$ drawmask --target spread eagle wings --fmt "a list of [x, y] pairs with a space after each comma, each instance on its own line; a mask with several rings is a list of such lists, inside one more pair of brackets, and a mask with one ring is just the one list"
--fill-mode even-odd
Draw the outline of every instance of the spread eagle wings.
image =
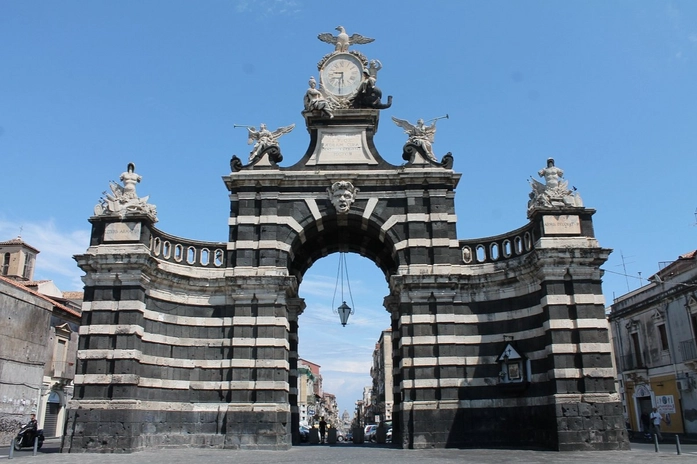
[[[354, 33], [348, 39], [348, 44], [365, 44], [373, 42], [375, 39], [362, 36], [362, 35]], [[329, 44], [336, 45], [338, 41], [338, 36], [335, 36], [331, 33], [322, 33], [318, 35], [318, 39]]]
[[318, 35], [318, 39], [324, 42], [331, 44], [336, 45], [338, 38], [339, 37], [335, 36], [331, 33], [321, 33]]
[[359, 34], [354, 34], [349, 37], [349, 44], [365, 44], [373, 42], [376, 39], [365, 37]]

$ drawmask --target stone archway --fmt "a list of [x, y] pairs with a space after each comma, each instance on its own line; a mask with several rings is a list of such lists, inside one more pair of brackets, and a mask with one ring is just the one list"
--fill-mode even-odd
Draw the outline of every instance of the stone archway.
[[[222, 178], [230, 194], [229, 238], [222, 242], [204, 242], [172, 236], [155, 228], [156, 208], [135, 194], [135, 168], [132, 164], [94, 211], [90, 249], [75, 258], [85, 273], [85, 292], [74, 400], [70, 402], [64, 451], [133, 451], [147, 447], [192, 446], [277, 450], [290, 448], [297, 419], [292, 409], [297, 378], [297, 322], [305, 304], [297, 295], [303, 274], [317, 259], [335, 251], [352, 251], [372, 259], [384, 273], [391, 291], [384, 303], [390, 314], [395, 362], [393, 442], [405, 448], [489, 446], [540, 447], [561, 450], [629, 448], [621, 407], [616, 391], [601, 287], [602, 265], [610, 254], [595, 239], [592, 221], [594, 210], [581, 206], [579, 197], [564, 188], [552, 159], [543, 171], [555, 184], [535, 184], [528, 206], [528, 223], [518, 229], [485, 239], [457, 238], [454, 193], [460, 178], [448, 153], [439, 163], [423, 137], [411, 136], [403, 148], [404, 165], [391, 165], [380, 156], [373, 142], [382, 107], [374, 80], [367, 79], [351, 91], [371, 87], [372, 101], [345, 99], [339, 85], [333, 108], [325, 99], [307, 101], [303, 115], [311, 139], [307, 151], [295, 164], [284, 168], [277, 138], [293, 127], [249, 132], [258, 140], [248, 164], [233, 156], [231, 172]], [[360, 54], [335, 51], [320, 61], [321, 76], [332, 63], [341, 63], [337, 76], [362, 65], [366, 74], [378, 71]], [[395, 122], [416, 132], [429, 130], [394, 118]]]
[[[314, 261], [334, 251], [353, 251], [372, 259], [384, 272], [391, 292], [384, 302], [391, 315], [395, 364], [394, 442], [406, 448], [481, 446], [540, 446], [556, 449], [600, 449], [626, 447], [621, 408], [615, 392], [600, 283], [600, 266], [609, 254], [594, 241], [591, 217], [594, 211], [581, 207], [532, 208], [528, 225], [500, 236], [470, 240], [458, 240], [454, 210], [455, 188], [461, 176], [445, 165], [423, 164], [424, 157], [417, 149], [405, 166], [393, 166], [381, 159], [372, 142], [379, 118], [378, 110], [336, 110], [332, 119], [312, 114], [305, 115], [312, 140], [304, 158], [287, 169], [265, 161], [269, 153], [223, 178], [231, 195], [230, 234], [228, 242], [200, 242], [171, 236], [154, 228], [154, 208], [123, 212], [100, 209], [94, 217], [91, 247], [76, 259], [86, 274], [76, 393], [69, 410], [67, 450], [113, 451], [172, 445], [286, 450], [291, 444], [295, 419], [292, 411], [297, 352], [297, 322], [305, 304], [297, 295], [302, 275]], [[347, 137], [363, 158], [349, 163], [341, 148]]]
[[[294, 241], [290, 253], [294, 258], [289, 267], [290, 271], [296, 278], [299, 283], [298, 290], [302, 290], [302, 283], [305, 278], [305, 272], [319, 260], [337, 252], [354, 253], [364, 257], [377, 267], [385, 280], [385, 287], [389, 285], [390, 277], [397, 273], [397, 266], [393, 257], [396, 253], [389, 237], [380, 238], [380, 227], [371, 221], [367, 221], [358, 214], [350, 213], [343, 215], [331, 214], [323, 219], [320, 224], [313, 220], [308, 222], [308, 226]], [[290, 355], [291, 375], [289, 379], [289, 385], [298, 385], [298, 378], [292, 374], [298, 365], [301, 342], [306, 348], [309, 340], [301, 338], [300, 331], [304, 317], [301, 309], [290, 322], [290, 334], [291, 346]], [[303, 416], [300, 404], [305, 401], [291, 392], [290, 399], [292, 423], [293, 444], [300, 444], [299, 434], [296, 436]], [[391, 316], [385, 311], [380, 318], [382, 329], [390, 327]], [[304, 300], [300, 299], [299, 307], [304, 309]], [[388, 387], [391, 391], [393, 387], [391, 382]], [[375, 296], [385, 296], [384, 292]]]

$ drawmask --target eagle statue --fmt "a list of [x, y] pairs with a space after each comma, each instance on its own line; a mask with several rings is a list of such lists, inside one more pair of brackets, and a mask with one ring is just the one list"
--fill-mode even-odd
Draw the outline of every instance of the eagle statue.
[[336, 36], [332, 35], [332, 33], [322, 33], [318, 35], [318, 39], [324, 42], [335, 45], [335, 52], [346, 52], [350, 44], [366, 44], [374, 41], [376, 39], [365, 37], [359, 34], [354, 34], [349, 37], [343, 26], [339, 26], [335, 29], [340, 33]]

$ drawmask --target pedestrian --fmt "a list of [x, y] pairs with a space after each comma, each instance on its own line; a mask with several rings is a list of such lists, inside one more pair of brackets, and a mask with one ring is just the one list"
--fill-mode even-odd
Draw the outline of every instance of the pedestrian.
[[662, 416], [658, 410], [654, 407], [650, 417], [653, 426], [653, 430], [659, 440], [662, 440], [661, 430], [661, 421], [663, 420]]
[[651, 430], [651, 420], [649, 416], [649, 413], [645, 412], [643, 412], [640, 417], [641, 421], [641, 429], [645, 436], [646, 435], [650, 434]]
[[325, 443], [325, 437], [327, 424], [323, 417], [321, 417], [319, 424], [319, 430], [321, 439], [321, 443]]

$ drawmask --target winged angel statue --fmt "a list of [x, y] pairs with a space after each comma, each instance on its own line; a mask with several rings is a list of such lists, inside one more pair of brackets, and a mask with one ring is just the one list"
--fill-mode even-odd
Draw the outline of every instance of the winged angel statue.
[[335, 45], [335, 52], [347, 52], [349, 45], [354, 44], [365, 44], [373, 42], [376, 39], [365, 37], [359, 34], [354, 34], [349, 37], [342, 25], [335, 28], [339, 33], [336, 37], [331, 33], [322, 33], [318, 35], [319, 40], [331, 44]]
[[434, 143], [434, 138], [436, 130], [436, 124], [435, 120], [431, 125], [426, 126], [423, 119], [418, 119], [417, 124], [413, 125], [407, 121], [395, 117], [391, 117], [395, 124], [402, 128], [409, 137], [407, 143], [415, 145], [423, 150], [431, 161], [437, 162], [436, 158], [433, 152], [432, 144]]
[[272, 132], [268, 130], [266, 124], [262, 123], [260, 125], [260, 129], [257, 131], [255, 127], [247, 127], [248, 131], [248, 144], [254, 144], [249, 156], [249, 162], [253, 161], [258, 156], [268, 149], [272, 147], [278, 148], [278, 138], [287, 133], [291, 132], [294, 128], [296, 124], [293, 124], [279, 128]]

